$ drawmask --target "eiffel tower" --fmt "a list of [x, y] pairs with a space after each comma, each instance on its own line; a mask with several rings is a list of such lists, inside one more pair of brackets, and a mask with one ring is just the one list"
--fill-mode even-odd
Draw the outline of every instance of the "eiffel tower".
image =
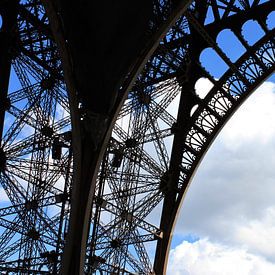
[[[274, 73], [275, 60], [274, 37], [274, 0], [142, 0], [122, 1], [0, 0], [0, 274], [165, 274], [171, 239], [178, 213], [193, 176], [203, 157], [221, 129], [247, 97], [266, 79]], [[196, 92], [196, 85], [203, 78], [211, 83], [212, 88], [205, 91], [203, 95]]]

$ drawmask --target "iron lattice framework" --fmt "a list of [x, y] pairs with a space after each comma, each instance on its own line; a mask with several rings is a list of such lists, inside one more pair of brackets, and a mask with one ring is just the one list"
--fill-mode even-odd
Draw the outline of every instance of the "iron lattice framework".
[[[225, 0], [193, 1], [176, 19], [175, 23], [167, 32], [137, 78], [116, 118], [108, 146], [101, 161], [92, 205], [89, 235], [86, 249], [85, 274], [164, 274], [171, 235], [179, 208], [195, 171], [202, 158], [222, 127], [234, 112], [255, 89], [262, 82], [274, 72], [275, 55], [274, 44], [274, 29], [269, 23], [268, 19], [273, 9], [272, 1]], [[70, 108], [59, 55], [43, 6], [37, 0], [23, 1], [0, 1], [1, 28], [0, 119], [1, 134], [0, 161], [1, 206], [0, 213], [0, 271], [4, 274], [55, 274], [59, 272], [70, 215], [72, 179], [72, 161]], [[167, 19], [173, 11], [173, 1], [154, 1], [154, 17], [148, 27], [148, 35], [153, 34]], [[238, 58], [232, 57], [226, 47], [220, 43], [219, 37], [225, 30], [235, 38], [225, 42], [233, 46], [241, 45]], [[245, 24], [253, 21], [261, 32], [260, 36], [253, 42], [245, 33]], [[207, 79], [212, 86], [205, 96], [196, 93], [195, 84], [202, 78]], [[208, 66], [212, 61], [211, 56], [224, 64], [224, 70], [217, 73], [215, 66]], [[208, 62], [203, 63], [203, 55], [209, 50]], [[122, 86], [120, 93], [125, 93]]]
[[1, 1], [0, 8], [0, 13], [2, 21], [1, 32], [1, 85], [1, 132], [0, 165], [1, 173], [0, 177], [1, 187], [0, 234], [0, 274], [42, 274], [57, 273], [64, 244], [64, 236], [67, 226], [69, 210], [69, 201], [72, 172], [71, 128], [69, 103], [65, 85], [63, 79], [60, 59], [53, 41], [48, 21], [43, 6], [37, 1]]

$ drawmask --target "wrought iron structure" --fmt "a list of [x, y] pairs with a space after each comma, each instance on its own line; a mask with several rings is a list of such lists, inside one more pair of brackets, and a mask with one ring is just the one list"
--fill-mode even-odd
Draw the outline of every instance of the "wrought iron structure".
[[[274, 42], [274, 27], [270, 21], [274, 8], [273, 1], [238, 0], [183, 1], [185, 5], [179, 6], [180, 1], [163, 1], [152, 1], [152, 17], [148, 25], [148, 36], [154, 40], [139, 66], [140, 70], [133, 73], [129, 71], [121, 85], [111, 117], [106, 125], [105, 142], [98, 142], [101, 154], [91, 150], [87, 154], [96, 155], [97, 161], [92, 170], [97, 181], [91, 183], [93, 192], [88, 201], [90, 216], [86, 228], [88, 235], [85, 242], [79, 245], [85, 256], [83, 260], [84, 274], [164, 274], [174, 225], [181, 204], [196, 169], [207, 150], [223, 126], [235, 111], [256, 88], [260, 84], [274, 72], [275, 55]], [[78, 98], [77, 111], [72, 103], [69, 80], [63, 72], [62, 42], [58, 37], [52, 17], [47, 15], [50, 9], [44, 1], [47, 13], [39, 0], [20, 1], [19, 0], [0, 1], [0, 107], [1, 144], [0, 149], [0, 179], [1, 189], [0, 207], [0, 271], [4, 274], [58, 274], [68, 262], [62, 259], [72, 240], [65, 237], [70, 234], [69, 223], [78, 215], [71, 210], [76, 202], [73, 190], [81, 175], [73, 163], [72, 136], [75, 140], [77, 124], [87, 135], [87, 126], [93, 127], [94, 120], [89, 120], [89, 110], [83, 108], [83, 98]], [[196, 83], [202, 79], [211, 83], [212, 88], [203, 95], [196, 93]], [[252, 39], [245, 30], [250, 28], [259, 32]], [[72, 130], [70, 114], [74, 121]], [[78, 153], [74, 155], [74, 160], [79, 158]], [[231, 50], [235, 46], [234, 57]], [[211, 62], [221, 62], [218, 66]]]
[[69, 214], [69, 198], [72, 176], [71, 124], [68, 98], [63, 78], [60, 59], [55, 45], [53, 41], [47, 17], [43, 6], [37, 1], [1, 1], [0, 7], [1, 23], [0, 43], [1, 47], [1, 97], [1, 141], [0, 158], [1, 174], [0, 178], [1, 186], [0, 235], [0, 274], [43, 274], [56, 273], [59, 268], [59, 264], [64, 245], [64, 240]]

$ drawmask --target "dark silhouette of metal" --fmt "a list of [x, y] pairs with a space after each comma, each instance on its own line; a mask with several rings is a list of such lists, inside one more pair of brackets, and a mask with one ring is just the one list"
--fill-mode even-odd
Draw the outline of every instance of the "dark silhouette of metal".
[[68, 225], [70, 191], [72, 175], [71, 125], [69, 104], [61, 66], [61, 62], [52, 38], [48, 20], [43, 7], [38, 1], [20, 1], [0, 1], [0, 13], [2, 24], [0, 32], [1, 56], [0, 60], [1, 110], [1, 132], [0, 163], [1, 169], [0, 182], [1, 186], [0, 233], [0, 274], [42, 274], [57, 273], [64, 245], [64, 240]]
[[[112, 74], [112, 65], [99, 54], [102, 63], [106, 60], [106, 77], [101, 66], [96, 70], [86, 68], [84, 55], [79, 52], [79, 37], [85, 33], [75, 34], [76, 22], [72, 23], [68, 18], [83, 13], [82, 6], [74, 10], [64, 1], [28, 1], [10, 0], [0, 2], [0, 122], [1, 141], [0, 152], [0, 185], [7, 198], [0, 208], [0, 272], [7, 274], [165, 274], [170, 243], [174, 226], [179, 209], [192, 177], [202, 158], [221, 129], [235, 111], [256, 88], [262, 82], [274, 72], [275, 55], [274, 44], [274, 29], [268, 25], [267, 20], [274, 8], [273, 1], [242, 0], [184, 1], [146, 1], [146, 17], [140, 26], [139, 41], [132, 38], [128, 42], [138, 46], [121, 58], [121, 66]], [[236, 59], [219, 43], [218, 36], [228, 29], [244, 51]], [[257, 41], [253, 41], [244, 34], [244, 24], [252, 19], [262, 34]], [[89, 71], [97, 76], [98, 84], [109, 79], [110, 83], [104, 83], [102, 90], [89, 93], [86, 83]], [[203, 96], [196, 93], [195, 85], [202, 77], [214, 86]], [[134, 29], [136, 18], [132, 22], [129, 1], [124, 1], [123, 5], [130, 13], [124, 20]], [[217, 57], [224, 66], [224, 71], [216, 73], [217, 65], [206, 67]], [[205, 50], [210, 49], [207, 64], [202, 64]], [[118, 59], [108, 56], [117, 67], [121, 51]], [[134, 1], [133, 5], [144, 5]]]

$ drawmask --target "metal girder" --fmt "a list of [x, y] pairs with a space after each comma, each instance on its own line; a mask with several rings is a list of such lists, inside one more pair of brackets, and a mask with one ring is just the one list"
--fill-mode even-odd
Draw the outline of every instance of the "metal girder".
[[13, 41], [13, 34], [16, 27], [16, 19], [18, 12], [18, 1], [10, 1], [1, 6], [0, 13], [1, 11], [1, 16], [3, 21], [1, 29], [0, 42], [1, 46], [0, 47], [1, 56], [0, 61], [0, 68], [1, 72], [0, 77], [0, 100], [1, 104], [0, 113], [0, 134], [2, 137], [5, 114], [5, 109], [7, 102], [7, 97], [10, 74], [11, 64], [12, 57], [10, 51]]
[[[273, 54], [268, 53], [269, 49], [274, 48], [274, 30], [267, 33], [265, 37], [259, 41], [237, 61], [217, 83], [204, 100], [204, 102], [198, 104], [198, 108], [190, 118], [190, 108], [195, 104], [193, 103], [185, 113], [184, 108], [188, 108], [186, 102], [188, 99], [184, 99], [184, 107], [179, 106], [179, 116], [182, 116], [182, 124], [181, 133], [180, 131], [175, 134], [173, 145], [176, 151], [172, 153], [170, 167], [172, 174], [177, 173], [175, 177], [170, 179], [172, 183], [176, 185], [175, 191], [164, 199], [164, 205], [162, 215], [162, 224], [160, 228], [164, 231], [164, 238], [158, 241], [157, 251], [155, 259], [155, 270], [157, 274], [162, 274], [165, 270], [167, 262], [167, 256], [171, 235], [180, 205], [190, 183], [190, 179], [204, 154], [221, 128], [226, 122], [238, 107], [261, 82], [274, 72], [275, 67]], [[193, 155], [186, 164], [186, 154]], [[264, 56], [269, 56], [268, 63], [264, 61]], [[174, 169], [181, 165], [185, 169]], [[235, 88], [239, 94], [236, 96]], [[181, 121], [178, 116], [178, 124]], [[173, 155], [175, 162], [173, 166]], [[178, 135], [179, 140], [175, 139]], [[232, 85], [234, 87], [231, 92]], [[203, 129], [207, 129], [207, 132]]]

